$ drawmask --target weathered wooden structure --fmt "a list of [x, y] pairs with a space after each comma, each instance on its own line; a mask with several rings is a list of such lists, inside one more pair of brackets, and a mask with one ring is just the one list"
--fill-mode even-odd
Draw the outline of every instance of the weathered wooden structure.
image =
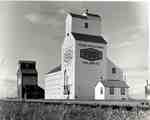
[[38, 73], [36, 69], [36, 62], [34, 61], [26, 61], [20, 60], [18, 63], [17, 79], [18, 94], [18, 98], [23, 99], [37, 99], [44, 98], [44, 90], [40, 87], [38, 85]]

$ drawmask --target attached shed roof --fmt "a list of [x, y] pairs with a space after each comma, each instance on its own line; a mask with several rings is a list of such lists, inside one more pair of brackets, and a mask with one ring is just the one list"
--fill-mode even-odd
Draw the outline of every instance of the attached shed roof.
[[105, 80], [101, 81], [104, 86], [107, 87], [121, 88], [129, 88], [129, 87], [126, 83], [125, 81], [119, 80]]
[[97, 36], [85, 34], [78, 33], [72, 32], [72, 34], [76, 40], [82, 41], [91, 42], [98, 43], [107, 44], [107, 43], [102, 36]]
[[61, 71], [61, 64], [57, 66], [48, 72], [47, 74], [50, 74], [56, 72]]

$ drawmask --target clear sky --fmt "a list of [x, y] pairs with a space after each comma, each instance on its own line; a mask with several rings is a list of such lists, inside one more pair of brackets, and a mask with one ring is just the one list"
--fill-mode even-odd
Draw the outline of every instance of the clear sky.
[[61, 45], [64, 39], [65, 29], [65, 22], [66, 12], [73, 12], [81, 15], [83, 9], [85, 8], [89, 9], [89, 12], [101, 15], [102, 17], [102, 34], [105, 39], [109, 42], [108, 47], [108, 56], [111, 60], [125, 71], [127, 72], [127, 81], [130, 87], [130, 96], [137, 98], [144, 98], [144, 90], [145, 82], [148, 78], [148, 27], [147, 4], [140, 2], [137, 3], [133, 2], [68, 2], [4, 2], [0, 2], [0, 97], [12, 96], [16, 96], [17, 82], [16, 84], [17, 79], [16, 78], [17, 64], [18, 60], [22, 59], [29, 60], [36, 60], [39, 77], [39, 84], [44, 88], [44, 74], [57, 65], [61, 63]]

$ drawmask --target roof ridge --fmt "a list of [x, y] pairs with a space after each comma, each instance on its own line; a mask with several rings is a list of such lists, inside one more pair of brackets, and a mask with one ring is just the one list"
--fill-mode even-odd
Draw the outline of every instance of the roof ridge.
[[[93, 13], [86, 13], [86, 15], [83, 15], [83, 14], [76, 14], [76, 13], [69, 12], [69, 13], [72, 17], [82, 18], [82, 19], [88, 19], [88, 16], [97, 17], [97, 18], [101, 18], [100, 15], [97, 14], [93, 14]], [[87, 15], [87, 16], [86, 16]]]
[[82, 18], [83, 19], [87, 19], [88, 17], [83, 15], [70, 12], [68, 13], [73, 17]]

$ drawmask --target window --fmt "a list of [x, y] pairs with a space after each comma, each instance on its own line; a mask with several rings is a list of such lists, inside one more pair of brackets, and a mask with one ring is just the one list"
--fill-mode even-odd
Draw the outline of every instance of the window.
[[95, 61], [98, 60], [103, 59], [103, 55], [102, 51], [96, 50], [98, 49], [91, 48], [87, 48], [85, 49], [80, 49], [80, 57], [87, 60], [91, 61]]
[[100, 94], [103, 94], [103, 87], [101, 87], [100, 90]]
[[114, 88], [112, 87], [110, 87], [110, 95], [114, 95]]
[[88, 28], [88, 23], [86, 23], [88, 22], [84, 23], [84, 27], [87, 28]]
[[121, 88], [121, 95], [125, 95], [125, 88]]
[[112, 68], [112, 73], [115, 74], [116, 72], [116, 68], [114, 68], [116, 67]]

